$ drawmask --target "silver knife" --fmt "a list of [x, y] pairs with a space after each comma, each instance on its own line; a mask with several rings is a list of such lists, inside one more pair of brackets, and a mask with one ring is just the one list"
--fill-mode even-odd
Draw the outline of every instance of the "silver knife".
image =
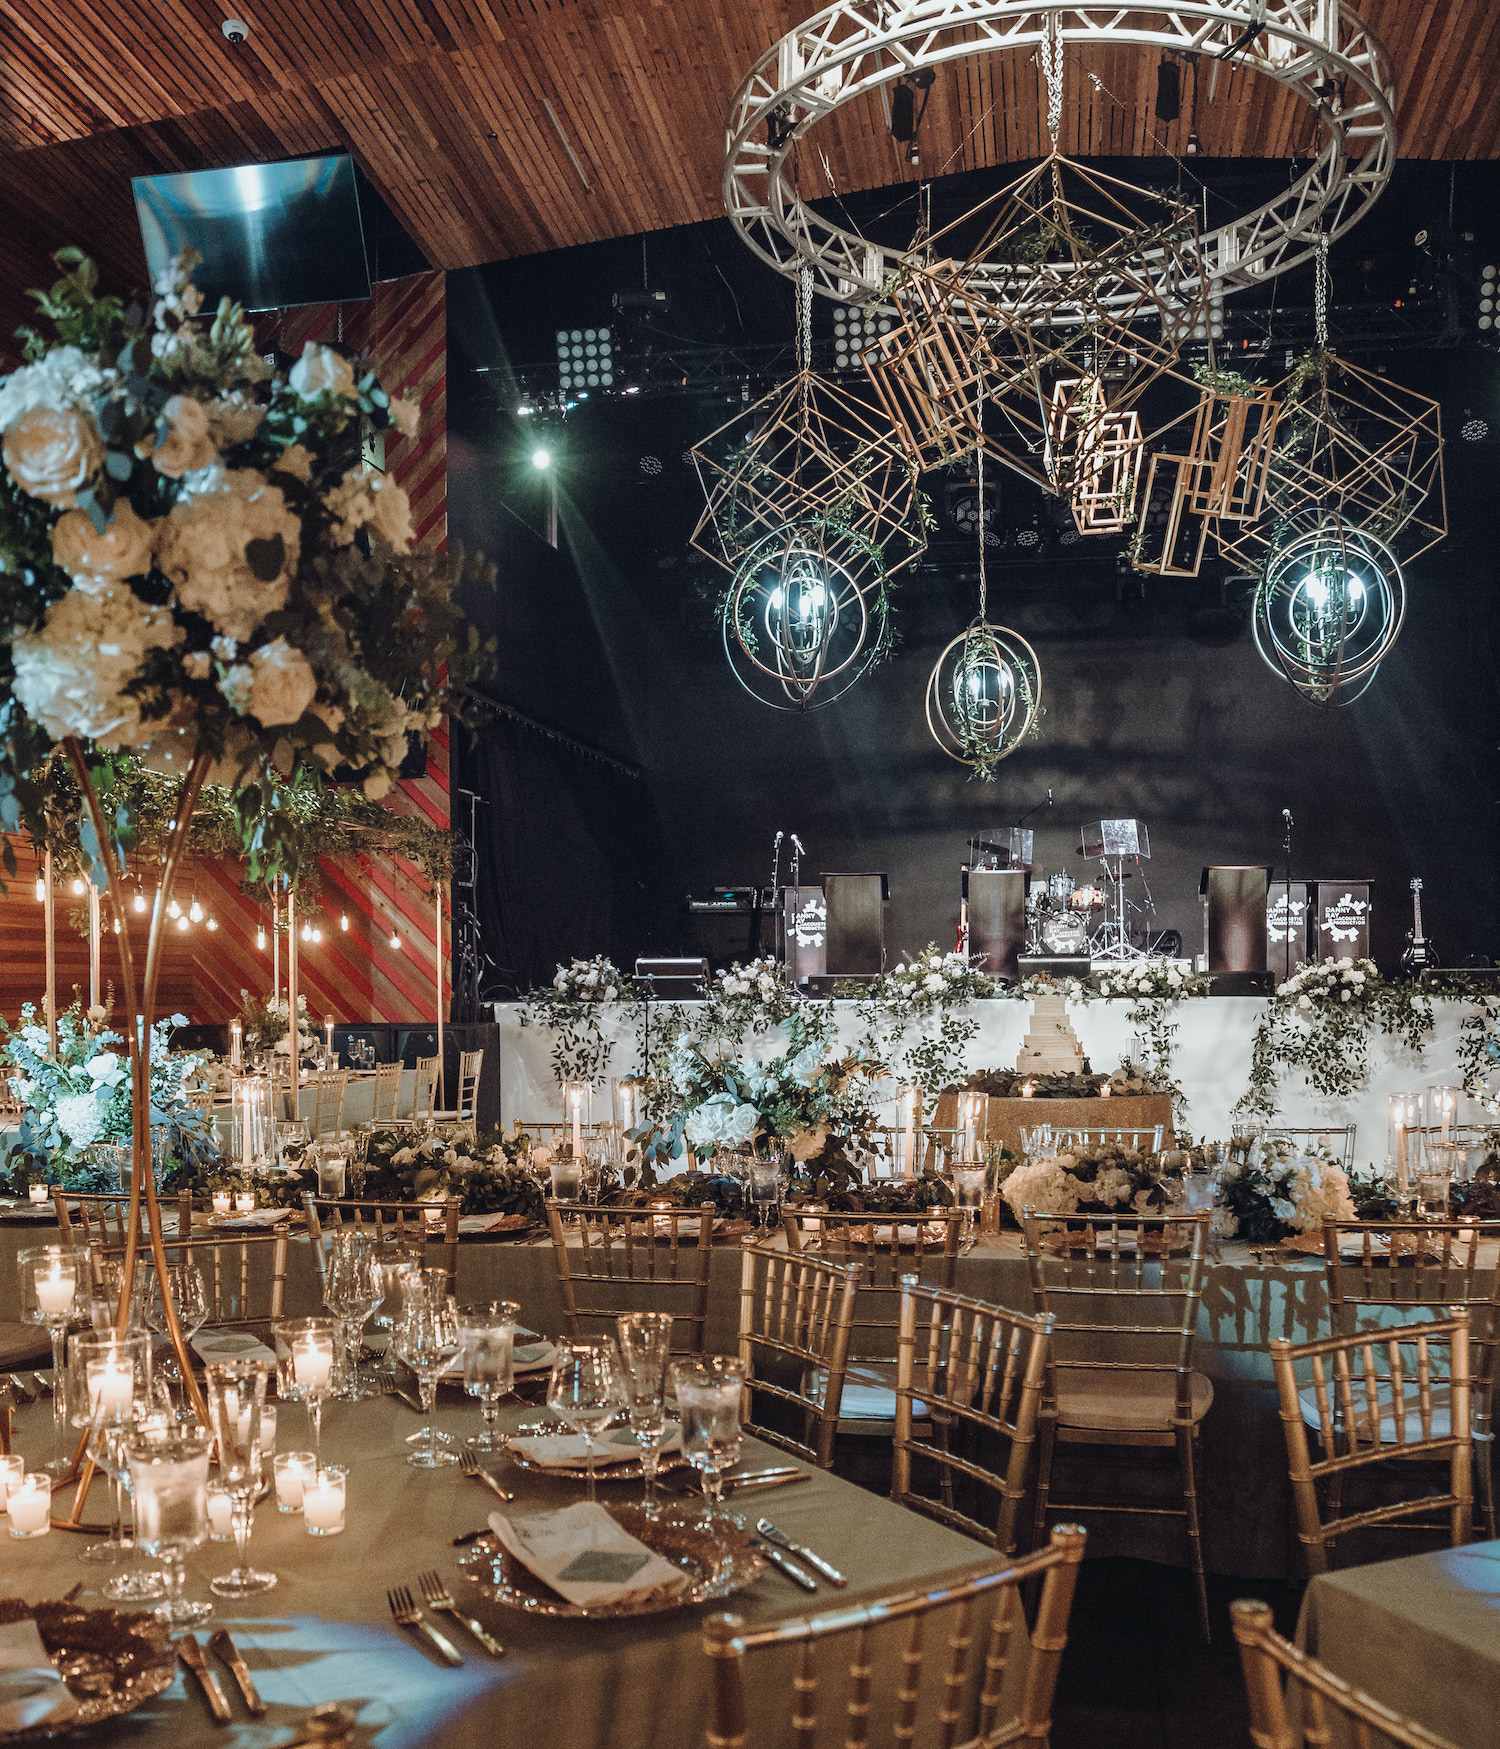
[[726, 1484], [726, 1495], [731, 1496], [743, 1490], [756, 1489], [766, 1489], [809, 1481], [813, 1478], [811, 1472], [793, 1472], [784, 1474], [771, 1474], [750, 1476], [741, 1481], [737, 1481], [730, 1477]]
[[818, 1583], [787, 1555], [766, 1540], [752, 1535], [749, 1539], [751, 1544], [787, 1577], [805, 1591], [815, 1594]]
[[794, 1541], [776, 1527], [769, 1519], [763, 1517], [757, 1520], [756, 1529], [761, 1535], [796, 1556], [822, 1575], [834, 1586], [842, 1588], [847, 1584], [847, 1579], [837, 1568], [810, 1549]]
[[53, 1383], [40, 1372], [33, 1371], [32, 1377], [40, 1393], [51, 1399], [55, 1394]]
[[228, 1666], [237, 1683], [247, 1708], [253, 1717], [261, 1717], [267, 1710], [256, 1689], [247, 1666], [239, 1654], [227, 1629], [215, 1629], [209, 1640], [210, 1649]]
[[9, 1375], [11, 1385], [16, 1394], [18, 1400], [21, 1404], [28, 1405], [36, 1401], [36, 1394], [28, 1389], [19, 1375], [13, 1373]]
[[232, 1715], [227, 1700], [214, 1675], [208, 1666], [201, 1647], [192, 1633], [188, 1631], [174, 1642], [179, 1656], [186, 1667], [198, 1677], [215, 1719], [222, 1724], [230, 1723]]

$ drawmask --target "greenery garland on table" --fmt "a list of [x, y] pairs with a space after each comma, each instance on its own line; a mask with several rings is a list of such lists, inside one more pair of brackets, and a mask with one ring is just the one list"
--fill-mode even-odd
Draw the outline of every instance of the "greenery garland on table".
[[836, 984], [834, 995], [853, 998], [861, 1030], [857, 1045], [862, 1056], [903, 1086], [935, 1092], [957, 1078], [962, 1071], [964, 1052], [978, 1032], [978, 1021], [954, 1014], [955, 1007], [1000, 993], [994, 980], [974, 968], [968, 955], [943, 951], [931, 942], [919, 953], [909, 956], [868, 984]]
[[1347, 957], [1309, 963], [1278, 987], [1254, 1033], [1249, 1088], [1234, 1108], [1235, 1115], [1272, 1117], [1275, 1113], [1277, 1077], [1282, 1067], [1300, 1070], [1310, 1088], [1329, 1097], [1347, 1098], [1367, 1082], [1369, 1070], [1368, 1040], [1374, 1026], [1416, 1052], [1435, 1027], [1431, 999], [1412, 985], [1385, 979], [1371, 959]]
[[1132, 1003], [1130, 1018], [1139, 1047], [1140, 1066], [1157, 1091], [1170, 1094], [1175, 1122], [1180, 1125], [1186, 1118], [1188, 1102], [1181, 1084], [1171, 1072], [1179, 1021], [1177, 1010], [1180, 1000], [1206, 998], [1212, 986], [1212, 977], [1182, 967], [1173, 959], [1143, 957], [1102, 974], [1099, 993], [1102, 998], [1129, 998]]
[[552, 984], [529, 992], [519, 1012], [519, 1025], [545, 1028], [552, 1033], [551, 1061], [558, 1086], [572, 1080], [596, 1086], [607, 1067], [613, 1047], [603, 1028], [606, 1018], [634, 1021], [644, 1008], [627, 976], [605, 955], [597, 955], [590, 959], [575, 959], [567, 966], [558, 965]]

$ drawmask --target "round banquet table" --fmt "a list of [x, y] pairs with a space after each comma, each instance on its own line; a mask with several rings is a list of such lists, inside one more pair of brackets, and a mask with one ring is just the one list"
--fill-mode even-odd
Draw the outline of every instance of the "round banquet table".
[[[236, 1722], [215, 1727], [196, 1681], [179, 1673], [172, 1689], [131, 1715], [68, 1741], [184, 1749], [212, 1740], [231, 1749], [266, 1749], [320, 1702], [339, 1701], [360, 1718], [353, 1743], [387, 1749], [484, 1749], [535, 1733], [548, 1742], [602, 1749], [702, 1749], [708, 1717], [709, 1679], [700, 1626], [707, 1613], [728, 1607], [750, 1620], [776, 1619], [861, 1601], [903, 1585], [929, 1585], [981, 1559], [975, 1542], [835, 1477], [814, 1472], [809, 1482], [745, 1494], [746, 1510], [769, 1515], [794, 1539], [809, 1544], [848, 1575], [848, 1589], [807, 1595], [771, 1568], [730, 1600], [631, 1619], [589, 1622], [533, 1618], [487, 1600], [460, 1572], [451, 1537], [484, 1526], [495, 1496], [453, 1467], [423, 1472], [405, 1464], [406, 1437], [421, 1421], [396, 1398], [326, 1405], [323, 1420], [323, 1459], [350, 1466], [345, 1533], [316, 1540], [268, 1499], [256, 1511], [249, 1552], [255, 1565], [279, 1573], [276, 1589], [242, 1601], [214, 1600], [214, 1616], [195, 1631], [202, 1645], [216, 1626], [228, 1627], [269, 1712], [252, 1723], [227, 1670], [209, 1655]], [[450, 1618], [435, 1614], [434, 1623], [464, 1656], [457, 1670], [437, 1663], [419, 1636], [392, 1623], [385, 1593], [435, 1568], [455, 1596], [507, 1649], [493, 1660]], [[59, 1597], [80, 1580], [92, 1589], [104, 1571], [77, 1562], [80, 1536], [55, 1530], [40, 1539], [6, 1542], [0, 1593], [36, 1600]], [[794, 1651], [763, 1653], [746, 1685], [751, 1741], [781, 1741], [790, 1714]], [[519, 1471], [508, 1459], [487, 1460], [517, 1497], [512, 1514], [571, 1505], [583, 1496], [580, 1482]], [[209, 1600], [208, 1578], [233, 1566], [233, 1545], [207, 1543], [187, 1561], [187, 1597]], [[465, 1438], [479, 1430], [478, 1404], [444, 1389], [435, 1424]], [[1023, 1623], [1013, 1636], [1003, 1698], [1012, 1705], [1030, 1656]], [[301, 1409], [282, 1406], [277, 1444], [283, 1451], [309, 1445]], [[747, 1468], [795, 1462], [759, 1441], [744, 1442]], [[831, 1711], [842, 1706], [841, 1659], [823, 1661]], [[940, 1614], [928, 1631], [929, 1667], [942, 1659], [949, 1624]], [[640, 1483], [600, 1483], [600, 1500], [639, 1500]], [[895, 1663], [890, 1639], [876, 1642], [887, 1689]], [[537, 1411], [507, 1406], [500, 1413], [506, 1432]], [[976, 1685], [984, 1657], [975, 1656], [970, 1667]], [[104, 1601], [84, 1593], [84, 1607]]]

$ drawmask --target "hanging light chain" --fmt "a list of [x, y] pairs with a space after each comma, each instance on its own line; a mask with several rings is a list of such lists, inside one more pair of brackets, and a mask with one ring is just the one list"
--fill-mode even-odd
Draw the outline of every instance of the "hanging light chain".
[[1057, 147], [1061, 127], [1063, 88], [1063, 45], [1056, 16], [1052, 15], [1048, 20], [1046, 37], [1041, 46], [1041, 51], [1048, 95], [1047, 114], [1047, 125], [1053, 149]]
[[811, 315], [813, 288], [813, 275], [810, 266], [803, 266], [799, 278], [799, 300], [800, 312], [798, 336], [798, 351], [799, 367], [803, 369], [810, 368], [812, 343], [811, 334]]
[[1329, 236], [1326, 232], [1319, 235], [1315, 260], [1315, 340], [1320, 349], [1326, 346], [1328, 337], [1327, 306], [1330, 280], [1328, 262]]
[[[986, 545], [984, 519], [984, 448], [981, 440], [978, 448], [977, 469], [977, 489], [978, 493], [977, 518], [979, 549], [979, 622], [985, 623], [987, 611]], [[983, 399], [981, 395], [980, 408], [982, 417]]]

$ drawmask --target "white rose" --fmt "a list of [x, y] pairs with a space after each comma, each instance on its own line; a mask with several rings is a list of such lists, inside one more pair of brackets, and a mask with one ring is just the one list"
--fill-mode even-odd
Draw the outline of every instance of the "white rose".
[[1310, 996], [1303, 995], [1298, 998], [1297, 1006], [1301, 1009], [1305, 1010], [1310, 1009], [1312, 1005]]
[[240, 390], [235, 390], [220, 395], [205, 405], [209, 435], [218, 450], [230, 449], [253, 438], [266, 414], [267, 406]]
[[149, 572], [161, 523], [140, 519], [127, 499], [121, 499], [115, 506], [113, 514], [103, 534], [98, 534], [88, 513], [75, 509], [65, 511], [52, 529], [52, 548], [54, 561], [81, 583], [93, 580], [114, 582]]
[[[219, 470], [208, 489], [179, 500], [170, 513], [159, 556], [159, 566], [174, 584], [180, 605], [207, 618], [219, 633], [247, 642], [267, 615], [285, 606], [290, 578], [295, 573], [300, 553], [300, 521], [287, 508], [280, 489], [253, 470]], [[246, 553], [250, 542], [274, 543], [279, 536], [281, 561], [277, 574], [268, 581], [255, 576]]]
[[19, 489], [56, 507], [74, 508], [78, 491], [87, 485], [103, 461], [103, 446], [92, 418], [71, 409], [36, 406], [20, 415], [4, 432], [3, 458], [12, 478]]
[[404, 491], [390, 476], [355, 468], [346, 472], [340, 484], [326, 496], [325, 503], [333, 520], [331, 534], [335, 544], [350, 544], [361, 527], [367, 526], [398, 553], [406, 553], [414, 536], [410, 518], [410, 503]]
[[1352, 992], [1348, 990], [1346, 990], [1341, 993], [1341, 1001], [1346, 1003], [1351, 1000]]
[[202, 470], [213, 462], [217, 454], [209, 429], [208, 416], [202, 403], [191, 396], [175, 395], [167, 399], [161, 415], [169, 428], [161, 443], [152, 451], [152, 462], [157, 471], [170, 478], [179, 479], [186, 473]]
[[304, 347], [302, 358], [291, 369], [288, 380], [293, 392], [302, 400], [314, 400], [324, 393], [331, 393], [348, 398], [355, 395], [355, 377], [352, 363], [330, 347], [309, 340]]
[[311, 703], [316, 690], [316, 677], [301, 651], [287, 644], [284, 638], [279, 637], [254, 652], [249, 660], [252, 678], [248, 709], [250, 714], [267, 727], [296, 723]]
[[29, 716], [57, 740], [72, 734], [114, 748], [148, 743], [156, 730], [141, 721], [138, 701], [122, 692], [136, 674], [149, 648], [170, 648], [182, 637], [167, 609], [146, 607], [125, 584], [107, 584], [74, 589], [49, 607], [41, 629], [16, 635], [13, 646], [15, 696]]

